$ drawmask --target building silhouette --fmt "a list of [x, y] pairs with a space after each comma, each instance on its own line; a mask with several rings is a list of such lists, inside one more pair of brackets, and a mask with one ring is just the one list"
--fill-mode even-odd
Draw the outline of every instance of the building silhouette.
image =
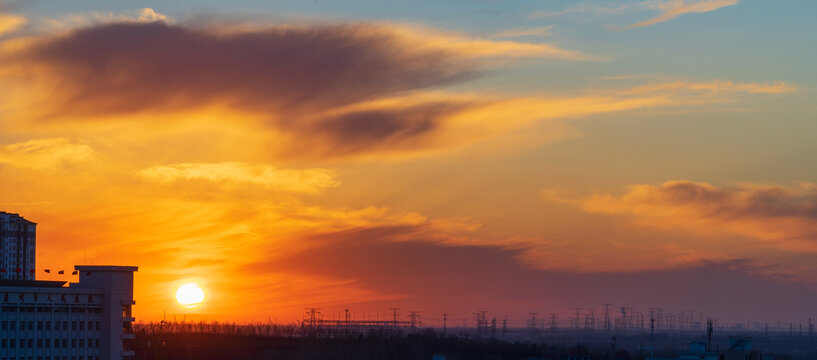
[[0, 211], [0, 280], [34, 280], [35, 276], [36, 236], [36, 224], [23, 218], [17, 214], [8, 213]]
[[[26, 272], [26, 277], [21, 279], [15, 277], [0, 279], [0, 360], [115, 360], [132, 358], [135, 354], [131, 345], [134, 338], [132, 307], [135, 303], [133, 296], [133, 274], [139, 268], [131, 266], [110, 266], [78, 265], [74, 267], [80, 281], [66, 285], [66, 281], [35, 281], [33, 273]], [[14, 214], [0, 213], [10, 220], [2, 223], [3, 229], [9, 229], [11, 234], [7, 238], [18, 240], [23, 233], [27, 242], [30, 238], [33, 253], [34, 224]], [[34, 266], [33, 255], [31, 261], [23, 260], [22, 264]], [[7, 239], [4, 231], [4, 246]]]

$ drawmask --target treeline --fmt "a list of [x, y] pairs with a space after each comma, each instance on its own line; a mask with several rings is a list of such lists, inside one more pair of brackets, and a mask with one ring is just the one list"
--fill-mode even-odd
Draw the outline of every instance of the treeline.
[[500, 340], [458, 336], [445, 336], [431, 328], [416, 332], [406, 333], [384, 329], [358, 333], [345, 332], [317, 333], [297, 326], [257, 324], [253, 326], [204, 323], [136, 327], [137, 336], [133, 343], [137, 360], [219, 360], [224, 359], [275, 360], [375, 360], [403, 360], [426, 359], [464, 360], [533, 359], [562, 360], [571, 355], [589, 355], [592, 351], [594, 359], [637, 359], [623, 350], [615, 351], [609, 349], [589, 349], [583, 346], [564, 347], [522, 342], [505, 342]]

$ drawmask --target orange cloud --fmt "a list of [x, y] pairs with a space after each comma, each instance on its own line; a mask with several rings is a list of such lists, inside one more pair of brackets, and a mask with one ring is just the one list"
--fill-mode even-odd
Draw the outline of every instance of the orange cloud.
[[692, 13], [704, 13], [714, 11], [727, 6], [731, 6], [737, 4], [740, 0], [669, 0], [669, 1], [654, 3], [649, 3], [649, 6], [657, 7], [662, 13], [657, 17], [628, 26], [626, 29], [649, 26], [674, 19], [682, 15]]
[[27, 19], [21, 16], [14, 15], [0, 12], [0, 37], [4, 34], [9, 33], [18, 29], [27, 23]]
[[705, 183], [686, 181], [670, 181], [659, 186], [647, 185], [635, 185], [630, 187], [628, 193], [621, 196], [597, 195], [585, 198], [569, 198], [551, 190], [544, 193], [548, 200], [573, 204], [590, 213], [626, 215], [632, 216], [638, 225], [667, 229], [679, 229], [706, 236], [740, 235], [760, 239], [787, 249], [817, 251], [817, 232], [814, 227], [817, 222], [817, 194], [813, 185], [807, 184], [800, 188], [788, 188], [776, 186], [764, 186], [749, 184], [721, 188]]
[[266, 165], [239, 163], [186, 163], [152, 167], [141, 170], [138, 174], [146, 180], [168, 183], [180, 180], [200, 180], [232, 186], [243, 183], [273, 188], [278, 190], [309, 193], [316, 193], [326, 188], [340, 186], [334, 171], [323, 169], [305, 169], [301, 170], [287, 169], [278, 169]]
[[94, 153], [93, 149], [88, 145], [74, 142], [65, 138], [48, 138], [44, 139], [38, 139], [2, 146], [0, 146], [0, 164], [7, 164], [18, 167], [38, 169], [52, 169], [56, 166], [66, 163], [84, 161], [92, 157]]

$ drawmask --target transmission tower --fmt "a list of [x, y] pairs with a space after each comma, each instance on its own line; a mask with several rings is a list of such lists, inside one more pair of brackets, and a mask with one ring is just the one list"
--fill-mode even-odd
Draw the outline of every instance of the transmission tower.
[[321, 310], [318, 308], [307, 308], [305, 313], [304, 316], [304, 323], [313, 328], [317, 325], [320, 316], [323, 315], [317, 310]]
[[491, 321], [491, 332], [490, 334], [491, 338], [495, 338], [496, 336], [497, 324], [495, 316]]
[[392, 310], [393, 314], [393, 324], [396, 328], [398, 325], [398, 314], [399, 308], [389, 308]]
[[410, 320], [411, 328], [414, 329], [417, 327], [419, 318], [420, 318], [419, 311], [410, 311], [408, 317]]

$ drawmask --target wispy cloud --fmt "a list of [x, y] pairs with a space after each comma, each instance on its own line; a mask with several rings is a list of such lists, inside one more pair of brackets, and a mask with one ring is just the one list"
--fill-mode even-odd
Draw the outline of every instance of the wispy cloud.
[[637, 23], [626, 27], [626, 29], [649, 26], [674, 19], [684, 14], [697, 13], [704, 13], [714, 11], [724, 7], [736, 5], [740, 0], [686, 0], [668, 0], [670, 1], [658, 2], [650, 1], [645, 3], [652, 7], [656, 7], [661, 11], [660, 15], [654, 18]]
[[556, 11], [538, 11], [533, 13], [530, 17], [535, 19], [538, 18], [548, 18], [579, 14], [590, 14], [600, 16], [620, 15], [638, 11], [643, 8], [643, 5], [638, 3], [629, 3], [617, 4], [613, 6], [602, 6], [595, 4], [584, 3], [568, 8]]
[[68, 14], [57, 17], [41, 17], [34, 19], [33, 23], [37, 30], [48, 32], [57, 32], [70, 30], [78, 28], [103, 25], [104, 24], [117, 22], [134, 23], [146, 23], [158, 21], [169, 23], [176, 22], [173, 18], [157, 11], [152, 8], [143, 8], [141, 9], [129, 10], [117, 12], [106, 12], [94, 11]]
[[646, 0], [638, 2], [620, 3], [609, 6], [592, 3], [585, 3], [558, 11], [540, 11], [532, 14], [530, 18], [548, 18], [568, 15], [589, 14], [595, 16], [612, 16], [633, 14], [648, 11], [660, 11], [659, 16], [624, 27], [623, 29], [630, 29], [648, 26], [671, 20], [686, 14], [703, 13], [714, 11], [724, 7], [735, 5], [741, 0]]
[[749, 94], [784, 94], [798, 91], [800, 87], [780, 81], [772, 83], [742, 83], [729, 80], [695, 81], [677, 80], [655, 83], [638, 86], [628, 90], [629, 93], [651, 93], [669, 91], [677, 92], [682, 91], [709, 93], [736, 94], [740, 93]]
[[65, 138], [46, 138], [0, 146], [0, 164], [4, 163], [18, 167], [41, 169], [53, 168], [64, 163], [79, 162], [89, 159], [94, 153], [93, 149], [88, 145], [74, 142]]
[[278, 169], [265, 165], [231, 162], [227, 163], [185, 163], [151, 167], [140, 171], [138, 175], [147, 180], [168, 183], [183, 180], [191, 181], [200, 180], [228, 186], [234, 186], [240, 184], [247, 184], [273, 188], [277, 190], [307, 193], [316, 193], [324, 189], [341, 185], [336, 179], [336, 171], [324, 169]]
[[541, 37], [550, 36], [551, 32], [552, 26], [540, 26], [542, 27], [521, 28], [517, 28], [498, 32], [491, 35], [493, 37], [503, 38], [526, 37]]

